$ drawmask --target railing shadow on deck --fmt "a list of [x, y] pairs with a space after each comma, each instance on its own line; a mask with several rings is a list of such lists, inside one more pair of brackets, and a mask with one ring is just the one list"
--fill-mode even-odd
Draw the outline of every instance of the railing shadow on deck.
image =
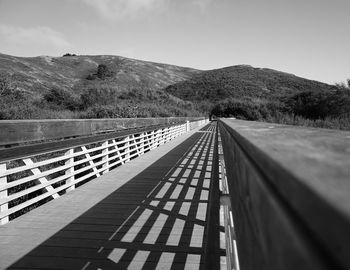
[[[211, 171], [213, 164], [213, 139], [211, 135], [213, 130], [201, 129], [205, 133], [198, 132], [157, 161], [134, 178], [73, 221], [12, 265], [9, 269], [14, 269], [26, 267], [41, 268], [90, 269], [136, 269], [154, 269], [158, 267], [171, 265], [182, 268], [187, 264], [195, 268], [203, 267], [207, 234], [206, 221], [209, 211], [209, 190], [212, 178]], [[210, 238], [219, 241], [219, 229], [215, 238]]]

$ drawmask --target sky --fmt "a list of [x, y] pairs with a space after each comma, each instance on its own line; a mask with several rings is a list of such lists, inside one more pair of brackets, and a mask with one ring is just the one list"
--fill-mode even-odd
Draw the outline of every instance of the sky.
[[118, 55], [126, 57], [190, 67], [206, 70], [241, 64], [270, 68], [290, 73], [306, 78], [333, 84], [350, 78], [350, 0], [0, 0], [0, 53], [21, 56], [37, 56], [41, 55], [60, 56], [67, 52], [82, 55]]

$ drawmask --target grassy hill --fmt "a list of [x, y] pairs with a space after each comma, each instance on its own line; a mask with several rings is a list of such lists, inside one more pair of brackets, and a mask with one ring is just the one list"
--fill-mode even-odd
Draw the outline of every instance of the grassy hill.
[[[106, 55], [100, 56], [75, 56], [55, 57], [43, 56], [26, 58], [0, 54], [0, 72], [15, 74], [18, 87], [26, 91], [37, 93], [43, 93], [55, 86], [62, 89], [71, 90], [82, 91], [86, 88], [98, 84], [102, 84], [123, 90], [133, 88], [138, 88], [142, 87], [150, 89], [161, 89], [169, 85], [188, 79], [194, 75], [201, 72], [194, 69], [150, 62], [131, 59], [118, 56], [110, 56]], [[105, 65], [112, 71], [113, 75], [104, 81], [86, 80], [88, 76], [95, 73], [99, 64]]]
[[[137, 60], [116, 56], [74, 56], [54, 57], [44, 56], [24, 58], [0, 54], [0, 75], [10, 80], [16, 91], [11, 91], [6, 95], [0, 95], [0, 119], [49, 118], [83, 118], [106, 117], [142, 117], [181, 115], [198, 115], [199, 113], [192, 108], [191, 102], [185, 102], [169, 94], [165, 93], [162, 89], [167, 86], [190, 78], [201, 71], [189, 68]], [[101, 74], [101, 67], [105, 69]]]
[[242, 65], [207, 71], [131, 59], [118, 56], [77, 56], [51, 57], [45, 56], [25, 58], [0, 54], [0, 119], [76, 118], [139, 117], [194, 116], [210, 114], [222, 117], [236, 117], [242, 119], [335, 128], [350, 129], [350, 91], [348, 87], [331, 85], [298, 77], [294, 75], [274, 70]]
[[166, 87], [166, 92], [181, 99], [193, 102], [196, 108], [202, 111], [209, 111], [214, 115], [221, 117], [235, 117], [248, 120], [268, 121], [281, 123], [333, 128], [350, 129], [350, 88], [342, 87], [305, 79], [291, 74], [269, 69], [240, 65], [202, 72], [185, 81]]
[[270, 69], [260, 68], [256, 68], [245, 65], [240, 65], [207, 71], [197, 74], [188, 80], [176, 83], [167, 87], [166, 91], [171, 94], [183, 99], [192, 101], [207, 100], [214, 102], [228, 98], [240, 98], [247, 97], [268, 99], [278, 97], [282, 97], [295, 94], [306, 91], [316, 91], [314, 92], [336, 90], [336, 87], [327, 84], [298, 77], [292, 74], [282, 72]]

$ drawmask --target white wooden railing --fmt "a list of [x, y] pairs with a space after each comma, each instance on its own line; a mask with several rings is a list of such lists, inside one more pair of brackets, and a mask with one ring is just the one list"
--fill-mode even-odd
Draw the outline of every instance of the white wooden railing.
[[0, 224], [5, 224], [10, 220], [52, 199], [56, 199], [86, 182], [94, 178], [98, 177], [115, 168], [159, 146], [168, 142], [192, 129], [208, 122], [208, 120], [200, 120], [195, 122], [172, 125], [139, 132], [135, 131], [131, 134], [113, 137], [108, 137], [103, 140], [91, 140], [87, 143], [78, 143], [70, 147], [64, 146], [61, 148], [54, 147], [52, 151], [44, 147], [41, 153], [30, 156], [27, 155], [20, 158], [4, 160], [0, 162]]

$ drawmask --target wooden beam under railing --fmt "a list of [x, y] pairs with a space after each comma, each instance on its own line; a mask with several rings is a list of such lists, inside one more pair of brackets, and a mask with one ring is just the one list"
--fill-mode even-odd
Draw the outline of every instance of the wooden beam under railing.
[[164, 118], [124, 118], [102, 119], [62, 119], [40, 120], [0, 120], [0, 146], [25, 143], [39, 141], [63, 139], [74, 137], [94, 135], [100, 133], [104, 133], [134, 128], [147, 127], [161, 125], [170, 125], [178, 123], [184, 123], [187, 121], [193, 122], [205, 119], [205, 117], [168, 117]]

